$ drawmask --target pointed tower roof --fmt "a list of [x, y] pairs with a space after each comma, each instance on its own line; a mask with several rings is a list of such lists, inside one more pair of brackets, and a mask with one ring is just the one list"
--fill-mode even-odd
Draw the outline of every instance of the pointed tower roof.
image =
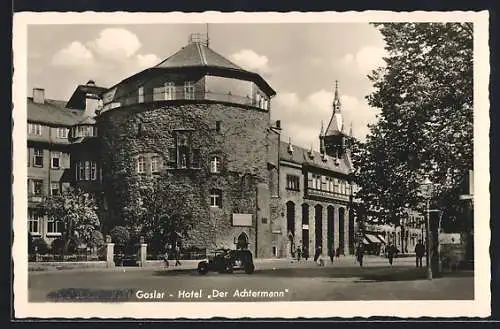
[[343, 133], [344, 124], [343, 119], [341, 112], [341, 104], [338, 89], [338, 81], [335, 81], [335, 88], [333, 104], [333, 113], [325, 133], [324, 136], [339, 135]]

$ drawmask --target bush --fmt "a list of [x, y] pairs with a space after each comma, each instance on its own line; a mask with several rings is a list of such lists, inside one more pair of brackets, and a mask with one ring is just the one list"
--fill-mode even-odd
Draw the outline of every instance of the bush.
[[104, 238], [102, 233], [99, 231], [96, 230], [92, 232], [90, 240], [88, 243], [88, 246], [92, 248], [97, 248], [97, 249], [103, 246], [105, 242], [104, 243]]
[[37, 238], [33, 240], [33, 247], [34, 251], [36, 249], [38, 254], [44, 254], [48, 253], [50, 249], [48, 243], [42, 238]]
[[130, 240], [130, 236], [128, 231], [125, 227], [121, 226], [116, 226], [110, 231], [110, 235], [113, 243], [120, 245], [125, 245]]
[[61, 254], [63, 251], [65, 244], [65, 243], [64, 239], [60, 238], [58, 238], [52, 241], [52, 251], [56, 254]]

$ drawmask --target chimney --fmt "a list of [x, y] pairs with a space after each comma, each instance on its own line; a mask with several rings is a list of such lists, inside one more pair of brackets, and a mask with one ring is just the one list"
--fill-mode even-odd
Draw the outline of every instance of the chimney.
[[277, 120], [276, 123], [276, 127], [277, 129], [281, 129], [281, 120]]
[[45, 89], [41, 88], [33, 88], [33, 101], [38, 104], [44, 104], [45, 102]]

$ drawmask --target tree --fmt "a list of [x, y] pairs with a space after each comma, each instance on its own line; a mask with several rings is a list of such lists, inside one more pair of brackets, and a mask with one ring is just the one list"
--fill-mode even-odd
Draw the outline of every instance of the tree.
[[115, 243], [119, 249], [123, 249], [128, 243], [130, 240], [130, 236], [129, 232], [126, 227], [120, 226], [116, 226], [110, 231], [110, 235], [113, 243]]
[[188, 181], [180, 181], [168, 176], [165, 176], [141, 182], [141, 187], [137, 198], [137, 202], [127, 208], [127, 212], [129, 221], [126, 225], [133, 231], [145, 237], [152, 250], [161, 251], [169, 240], [171, 243], [181, 237], [186, 239], [189, 235], [189, 232], [201, 218], [208, 206], [203, 198], [198, 197], [193, 184]]
[[91, 195], [79, 189], [72, 189], [57, 195], [52, 195], [45, 198], [43, 202], [43, 208], [47, 217], [63, 224], [62, 231], [62, 235], [65, 244], [62, 252], [66, 252], [71, 242], [76, 243], [89, 243], [93, 231], [99, 227], [99, 219], [97, 213], [97, 206]]
[[472, 23], [391, 23], [387, 24], [374, 24], [381, 32], [386, 43], [386, 66], [374, 71], [368, 76], [376, 90], [367, 97], [369, 105], [380, 110], [379, 121], [370, 127], [370, 132], [365, 142], [357, 142], [353, 148], [353, 158], [360, 187], [359, 196], [368, 204], [382, 207], [379, 217], [384, 221], [398, 224], [406, 207], [416, 207], [420, 201], [418, 187], [425, 174], [436, 184], [434, 206], [450, 212], [457, 200], [453, 191], [465, 171], [472, 167], [473, 155], [473, 44]]

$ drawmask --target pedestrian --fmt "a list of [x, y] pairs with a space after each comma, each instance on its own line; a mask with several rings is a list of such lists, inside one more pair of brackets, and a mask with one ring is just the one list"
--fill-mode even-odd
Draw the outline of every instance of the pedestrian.
[[387, 255], [389, 262], [389, 263], [392, 267], [393, 261], [393, 260], [395, 252], [395, 247], [391, 244], [390, 244], [387, 249]]
[[363, 261], [364, 253], [364, 249], [362, 244], [360, 244], [357, 249], [356, 254], [356, 258], [361, 268], [362, 266], [363, 268]]
[[339, 258], [340, 256], [340, 249], [338, 246], [335, 251], [336, 258]]
[[164, 255], [164, 262], [165, 268], [169, 268], [169, 263], [168, 256], [169, 258], [169, 253], [168, 249], [166, 249]]
[[175, 261], [175, 266], [181, 265], [181, 262], [179, 261], [180, 257], [180, 247], [178, 243], [177, 242], [175, 249], [175, 257], [176, 263]]
[[416, 261], [416, 266], [417, 268], [422, 267], [422, 259], [425, 253], [425, 248], [422, 242], [422, 240], [419, 240], [415, 247]]
[[307, 262], [309, 257], [309, 252], [307, 246], [303, 246], [302, 252], [303, 256], [304, 257]]
[[300, 261], [302, 254], [300, 246], [298, 247], [297, 248], [296, 253], [297, 257], [297, 261], [300, 262]]
[[314, 258], [314, 262], [317, 262], [321, 254], [321, 246], [318, 245], [316, 248]]
[[332, 264], [333, 264], [334, 258], [334, 250], [335, 249], [331, 248], [329, 250], [329, 256]]

